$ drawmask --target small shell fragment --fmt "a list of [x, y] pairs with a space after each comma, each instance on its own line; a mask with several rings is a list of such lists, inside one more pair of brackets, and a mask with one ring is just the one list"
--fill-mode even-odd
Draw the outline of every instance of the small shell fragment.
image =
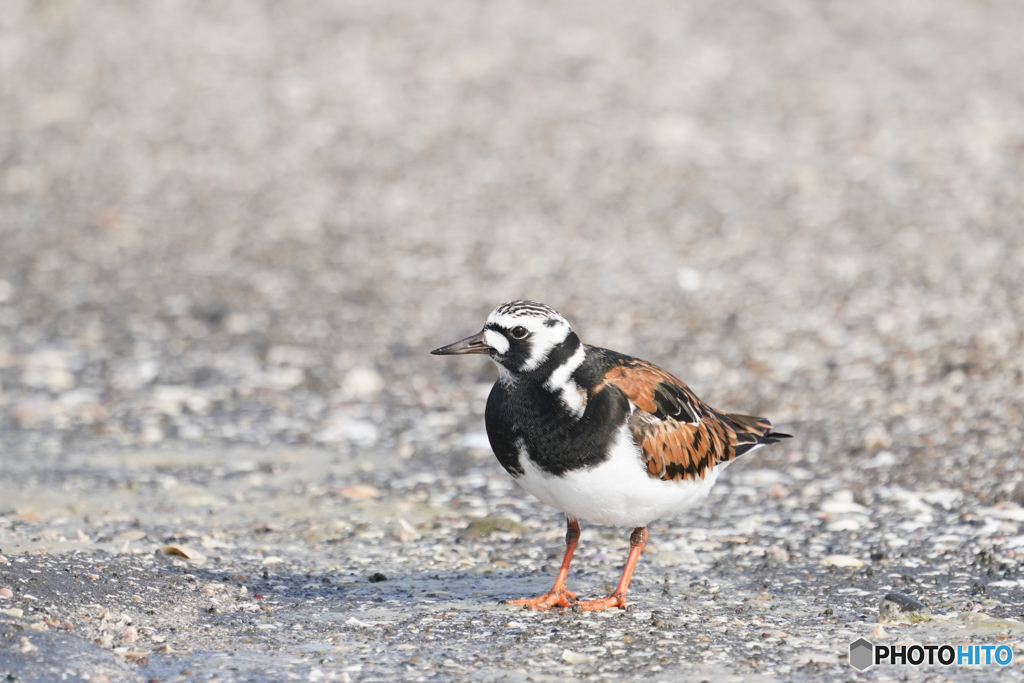
[[404, 543], [414, 541], [420, 538], [420, 535], [412, 524], [401, 517], [398, 521], [399, 530], [398, 531], [398, 540]]
[[162, 551], [165, 555], [181, 557], [193, 563], [198, 564], [205, 562], [206, 556], [200, 552], [186, 545], [180, 544], [168, 544], [163, 547]]

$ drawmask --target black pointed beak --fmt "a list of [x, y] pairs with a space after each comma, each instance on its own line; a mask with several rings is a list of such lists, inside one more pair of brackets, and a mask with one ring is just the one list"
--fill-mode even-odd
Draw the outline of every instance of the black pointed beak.
[[431, 351], [431, 355], [449, 355], [472, 354], [485, 354], [493, 348], [486, 343], [483, 330], [480, 333], [446, 346]]

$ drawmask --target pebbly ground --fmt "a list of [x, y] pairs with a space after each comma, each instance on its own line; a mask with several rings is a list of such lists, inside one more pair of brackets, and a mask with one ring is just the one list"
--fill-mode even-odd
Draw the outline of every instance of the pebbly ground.
[[[753, 675], [793, 681], [853, 675], [845, 657], [849, 643], [862, 636], [881, 643], [1019, 644], [1024, 634], [1024, 594], [1017, 555], [1022, 508], [1006, 505], [976, 508], [951, 488], [918, 493], [895, 487], [861, 488], [840, 477], [816, 477], [800, 466], [764, 470], [754, 458], [733, 468], [705, 506], [686, 519], [655, 524], [630, 592], [630, 610], [588, 614], [559, 610], [539, 614], [499, 604], [501, 600], [546, 591], [560, 560], [562, 528], [558, 516], [523, 495], [482, 451], [460, 476], [400, 461], [382, 467], [377, 458], [313, 449], [271, 449], [256, 451], [168, 451], [68, 458], [47, 477], [40, 468], [14, 468], [0, 490], [11, 508], [1, 511], [4, 537], [0, 579], [13, 595], [1, 598], [3, 665], [13, 680], [210, 680], [557, 680], [569, 677], [669, 680], [738, 679]], [[585, 526], [569, 586], [583, 596], [605, 595], [615, 583], [628, 546], [626, 531]], [[881, 598], [892, 591], [912, 596], [930, 606], [931, 620], [912, 624], [904, 613], [879, 624]], [[956, 680], [984, 680], [998, 674], [984, 667], [958, 667]], [[1017, 662], [997, 678], [1008, 681], [1021, 672]], [[905, 673], [881, 670], [876, 679]]]
[[[0, 19], [0, 673], [10, 680], [551, 680], [555, 679], [1018, 680], [1024, 676], [1024, 471], [1021, 453], [1024, 400], [1024, 49], [1019, 2], [430, 3], [230, 4], [6, 1]], [[562, 554], [563, 519], [519, 491], [492, 459], [482, 432], [483, 401], [496, 372], [484, 358], [433, 359], [428, 350], [475, 332], [494, 305], [521, 296], [552, 303], [588, 342], [650, 359], [679, 375], [712, 406], [767, 416], [796, 438], [732, 464], [702, 508], [654, 525], [624, 613], [524, 612], [497, 603], [548, 589]], [[876, 668], [858, 675], [842, 657], [858, 636], [881, 643], [1011, 644], [1016, 658], [1010, 667]], [[583, 597], [599, 596], [617, 581], [629, 531], [586, 526], [569, 582]], [[878, 624], [883, 596], [895, 591], [925, 603], [930, 620]]]
[[[583, 676], [682, 680], [759, 674], [790, 680], [851, 673], [844, 658], [848, 643], [865, 636], [880, 642], [1018, 643], [1024, 632], [1024, 599], [1014, 547], [1020, 547], [1021, 508], [1004, 505], [975, 509], [951, 488], [917, 493], [885, 485], [858, 495], [841, 477], [813, 477], [806, 468], [762, 469], [754, 461], [733, 468], [705, 507], [685, 520], [656, 524], [631, 589], [631, 609], [597, 614], [529, 612], [499, 604], [499, 600], [546, 591], [560, 559], [561, 519], [522, 495], [481, 451], [458, 477], [400, 461], [382, 467], [377, 459], [308, 448], [260, 451], [127, 453], [116, 456], [68, 457], [59, 470], [42, 479], [40, 468], [15, 468], [4, 481], [4, 550], [0, 578], [13, 595], [0, 599], [6, 615], [4, 666], [20, 680], [107, 676], [112, 680], [396, 680], [546, 680]], [[582, 596], [610, 591], [628, 546], [626, 532], [586, 526], [570, 582]], [[912, 595], [931, 607], [932, 620], [912, 624], [878, 623], [880, 598], [891, 591]], [[992, 671], [967, 668], [956, 675], [986, 679]]]

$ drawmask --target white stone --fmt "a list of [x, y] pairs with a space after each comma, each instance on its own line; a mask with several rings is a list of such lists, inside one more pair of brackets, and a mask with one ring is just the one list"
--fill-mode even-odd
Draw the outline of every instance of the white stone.
[[860, 467], [864, 469], [887, 468], [894, 466], [897, 462], [897, 458], [891, 451], [884, 450], [879, 452], [872, 458], [865, 459], [860, 462]]
[[927, 503], [939, 506], [946, 510], [950, 510], [955, 502], [960, 498], [962, 492], [952, 489], [940, 489], [924, 494], [922, 498]]
[[831, 498], [820, 505], [820, 509], [824, 512], [835, 514], [847, 514], [851, 513], [869, 515], [869, 509], [853, 501], [853, 493], [848, 490], [842, 490], [835, 493]]
[[382, 377], [372, 369], [364, 367], [359, 367], [348, 372], [343, 380], [341, 388], [341, 394], [344, 399], [362, 401], [370, 401], [376, 398], [386, 386]]
[[154, 396], [151, 406], [158, 412], [168, 415], [180, 415], [186, 406], [192, 413], [203, 414], [209, 410], [211, 402], [203, 391], [191, 387], [180, 385], [156, 385], [153, 392]]
[[130, 391], [138, 389], [146, 385], [159, 375], [160, 368], [158, 363], [151, 359], [124, 361], [113, 370], [113, 384], [120, 389]]
[[486, 432], [480, 431], [475, 432], [469, 432], [462, 435], [459, 441], [460, 445], [465, 448], [490, 451], [490, 443]]
[[597, 660], [597, 656], [579, 653], [566, 649], [562, 652], [562, 659], [570, 664], [584, 664], [593, 662]]
[[787, 483], [791, 480], [786, 474], [775, 470], [760, 468], [762, 469], [747, 469], [739, 471], [734, 474], [730, 472], [731, 476], [727, 475], [725, 478], [735, 484], [757, 487], [766, 487], [778, 483]]
[[150, 445], [162, 442], [165, 437], [163, 430], [158, 426], [152, 425], [144, 428], [140, 431], [140, 441], [145, 444]]
[[681, 267], [677, 270], [676, 277], [676, 284], [683, 292], [693, 292], [699, 290], [701, 286], [701, 275], [697, 270], [687, 267]]
[[854, 517], [842, 517], [830, 522], [826, 527], [828, 531], [857, 531], [863, 527], [863, 523]]
[[1024, 508], [1009, 502], [1003, 502], [991, 507], [978, 509], [979, 514], [986, 517], [992, 517], [999, 519], [1024, 522]]
[[855, 557], [847, 555], [831, 555], [824, 558], [819, 563], [824, 566], [849, 567], [861, 567], [865, 565], [863, 561]]
[[258, 386], [285, 391], [294, 388], [303, 382], [305, 378], [305, 373], [301, 368], [289, 366], [274, 366], [259, 375], [255, 383]]
[[325, 421], [324, 426], [315, 436], [317, 441], [323, 443], [335, 443], [347, 441], [363, 446], [373, 446], [379, 440], [380, 434], [378, 429], [372, 422], [352, 418], [342, 413], [334, 412]]

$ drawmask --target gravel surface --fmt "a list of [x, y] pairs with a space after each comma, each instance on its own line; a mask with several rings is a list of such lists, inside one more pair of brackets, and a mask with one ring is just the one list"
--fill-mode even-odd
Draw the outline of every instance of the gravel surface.
[[[0, 674], [22, 681], [469, 680], [641, 679], [645, 680], [1024, 679], [1024, 46], [1020, 2], [636, 2], [238, 3], [3, 0], [0, 30]], [[705, 506], [682, 518], [654, 524], [630, 594], [631, 611], [530, 613], [497, 602], [548, 590], [562, 553], [563, 518], [517, 489], [486, 449], [482, 406], [496, 370], [484, 359], [433, 359], [427, 351], [475, 332], [494, 305], [517, 297], [547, 301], [569, 319], [585, 341], [649, 359], [679, 375], [716, 408], [765, 415], [796, 438], [731, 465]], [[1016, 655], [1010, 667], [877, 667], [859, 675], [846, 663], [847, 645], [860, 636], [879, 643], [1011, 644]], [[589, 599], [617, 582], [629, 531], [585, 526], [569, 587]]]

